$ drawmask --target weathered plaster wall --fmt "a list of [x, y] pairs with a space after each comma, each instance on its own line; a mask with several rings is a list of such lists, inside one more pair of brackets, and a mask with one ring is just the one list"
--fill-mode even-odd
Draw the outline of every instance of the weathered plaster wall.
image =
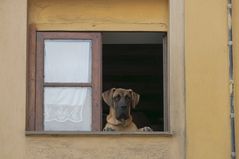
[[165, 159], [170, 158], [169, 151], [170, 147], [168, 147], [168, 140], [166, 139], [155, 137], [148, 138], [146, 137], [141, 138], [135, 137], [100, 137], [84, 136], [80, 137], [78, 136], [76, 137], [27, 137], [25, 158], [33, 159], [52, 159], [56, 158], [63, 159], [96, 159], [94, 158], [103, 159], [116, 159], [120, 158], [124, 159], [128, 159], [132, 158], [137, 159], [147, 158], [154, 159]]
[[[183, 152], [179, 150], [181, 145], [177, 142], [177, 136], [171, 137], [117, 137], [113, 136], [103, 137], [92, 136], [38, 137], [26, 137], [24, 133], [25, 128], [26, 68], [26, 56], [27, 4], [26, 0], [1, 0], [0, 11], [1, 18], [0, 23], [0, 98], [1, 102], [0, 109], [0, 158], [15, 159], [21, 159], [78, 158], [117, 158], [118, 154], [122, 159], [129, 158], [134, 158], [179, 159]], [[223, 159], [230, 158], [230, 147], [229, 102], [227, 40], [226, 1], [222, 0], [186, 0], [185, 9], [185, 45], [186, 97], [187, 159], [212, 159], [210, 158]], [[102, 9], [99, 13], [99, 19], [94, 18], [94, 13], [87, 18], [85, 24], [58, 23], [50, 24], [55, 17], [43, 18], [49, 13], [49, 9], [45, 6], [38, 2], [43, 11], [38, 13], [35, 17], [29, 17], [29, 22], [34, 22], [37, 18], [41, 23], [37, 24], [40, 29], [56, 29], [60, 30], [65, 27], [68, 30], [134, 30], [144, 30], [145, 28], [151, 30], [163, 29], [159, 23], [150, 16], [144, 19], [142, 25], [140, 18], [144, 17], [140, 9], [135, 16], [132, 12], [123, 12], [124, 16], [121, 17], [119, 9], [114, 12], [120, 18], [116, 18], [117, 24], [107, 21], [108, 17], [105, 24], [100, 22], [106, 13], [102, 10], [105, 6], [95, 2]], [[239, 42], [239, 28], [238, 15], [239, 17], [238, 1], [234, 1], [234, 40], [235, 62], [236, 94], [237, 128], [237, 135], [239, 131], [238, 102], [239, 96], [238, 73], [239, 65], [238, 60]], [[119, 5], [128, 7], [123, 5], [123, 1], [119, 2], [115, 1], [115, 8]], [[152, 8], [157, 8], [153, 1], [149, 1]], [[62, 9], [62, 6], [57, 2], [56, 8]], [[129, 24], [133, 20], [137, 19], [135, 24]], [[92, 6], [88, 0], [83, 2], [87, 2], [88, 6]], [[64, 17], [56, 16], [60, 19], [64, 21]], [[146, 8], [143, 1], [138, 1]], [[126, 1], [132, 6], [134, 2]], [[237, 153], [239, 157], [239, 147], [237, 147]], [[239, 143], [239, 138], [237, 138], [237, 146]], [[66, 15], [71, 13], [66, 11]], [[158, 15], [157, 11], [152, 11]], [[98, 22], [94, 24], [94, 19]], [[97, 8], [93, 6], [94, 10]], [[118, 20], [125, 20], [118, 22]]]
[[236, 153], [238, 159], [239, 155], [239, 119], [239, 19], [239, 1], [237, 0], [233, 0], [233, 45], [234, 57], [234, 61], [235, 71], [234, 69], [235, 77], [235, 111], [236, 117], [235, 115], [236, 123]]
[[186, 93], [186, 106], [187, 148], [187, 159], [209, 159], [213, 158], [218, 159], [230, 159], [230, 135], [229, 100], [229, 88], [228, 65], [227, 34], [227, 1], [223, 0], [186, 0], [185, 5], [185, 51]]
[[27, 16], [26, 18], [27, 11], [26, 0], [16, 0], [12, 1], [6, 0], [1, 0], [0, 3], [0, 66], [0, 102], [1, 100], [0, 109], [0, 158], [7, 158], [11, 159], [18, 158], [24, 158], [25, 146], [24, 130], [25, 120], [24, 122], [25, 114], [25, 93], [26, 87], [25, 83], [26, 69], [26, 28]]
[[94, 0], [89, 1], [81, 0], [40, 0], [29, 0], [29, 23], [37, 23], [38, 29], [49, 30], [108, 30], [106, 31], [114, 30], [125, 31], [123, 30], [131, 31], [144, 30], [157, 31], [166, 31], [168, 27], [168, 4], [167, 0], [148, 0], [146, 4], [144, 0], [131, 1], [123, 0], [119, 1], [115, 1], [103, 0], [104, 1]]
[[[90, 158], [94, 159], [117, 158], [125, 159], [129, 158], [140, 159], [144, 158], [157, 159], [168, 159], [172, 158], [183, 159], [184, 152], [183, 135], [179, 125], [185, 125], [181, 122], [174, 127], [176, 133], [173, 137], [153, 136], [89, 136], [85, 135], [81, 136], [25, 136], [26, 72], [26, 49], [27, 45], [26, 41], [27, 25], [27, 0], [1, 0], [0, 13], [1, 17], [0, 22], [0, 52], [1, 56], [0, 69], [0, 96], [1, 100], [0, 115], [0, 141], [1, 145], [0, 152], [0, 158], [15, 159], [51, 159], [55, 158], [62, 159], [71, 159]], [[49, 30], [53, 29], [60, 30], [151, 30], [164, 31], [167, 29], [167, 19], [162, 20], [165, 25], [161, 25], [161, 18], [158, 14], [166, 11], [167, 4], [166, 0], [154, 1], [137, 1], [136, 4], [131, 1], [81, 1], [85, 4], [75, 6], [76, 1], [45, 1], [45, 3], [40, 3], [44, 1], [35, 1], [39, 8], [29, 18], [29, 22], [37, 23], [38, 29], [45, 30]], [[78, 17], [71, 19], [64, 19], [62, 13], [66, 14], [68, 18], [76, 15], [70, 12], [73, 11]], [[90, 11], [89, 17], [83, 17], [82, 12], [86, 13]], [[180, 110], [175, 106], [174, 113]], [[147, 13], [140, 12], [147, 9]], [[114, 12], [108, 16], [107, 12]], [[160, 6], [157, 4], [163, 4], [164, 7]], [[180, 119], [176, 118], [174, 123]], [[93, 10], [88, 10], [90, 6]], [[81, 19], [84, 23], [80, 24]], [[30, 10], [36, 6], [32, 8], [30, 3]], [[73, 24], [72, 21], [78, 21]], [[72, 4], [67, 7], [68, 3]], [[66, 4], [66, 6], [60, 3]]]

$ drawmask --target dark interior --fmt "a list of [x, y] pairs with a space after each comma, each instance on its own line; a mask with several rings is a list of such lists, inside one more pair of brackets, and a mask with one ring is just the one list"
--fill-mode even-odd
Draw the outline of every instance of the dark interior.
[[[164, 127], [164, 123], [163, 88], [163, 47], [162, 43], [153, 43], [141, 42], [138, 44], [135, 42], [127, 42], [127, 44], [120, 44], [123, 42], [118, 42], [117, 44], [113, 43], [109, 43], [103, 44], [103, 91], [107, 90], [111, 88], [122, 88], [131, 89], [140, 94], [140, 99], [139, 103], [136, 108], [131, 110], [131, 113], [133, 117], [133, 120], [139, 129], [140, 128], [145, 126], [149, 126], [155, 131], [163, 131]], [[103, 127], [106, 122], [106, 117], [109, 111], [109, 107], [103, 102]], [[118, 34], [115, 34], [116, 39]]]

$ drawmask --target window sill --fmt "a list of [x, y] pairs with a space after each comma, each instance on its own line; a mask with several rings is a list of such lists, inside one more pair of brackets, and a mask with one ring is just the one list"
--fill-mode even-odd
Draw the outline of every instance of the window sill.
[[169, 137], [173, 136], [173, 133], [171, 132], [136, 132], [113, 132], [97, 131], [93, 132], [81, 131], [25, 131], [25, 135], [28, 136], [156, 136]]

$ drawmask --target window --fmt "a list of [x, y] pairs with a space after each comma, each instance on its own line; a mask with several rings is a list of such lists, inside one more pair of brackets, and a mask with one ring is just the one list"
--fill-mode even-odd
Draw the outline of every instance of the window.
[[[101, 63], [99, 62], [101, 57], [101, 41], [99, 33], [88, 33], [66, 32], [37, 32], [35, 39], [36, 39], [36, 44], [34, 38], [34, 33], [32, 33], [29, 55], [29, 74], [28, 107], [28, 119], [27, 128], [28, 130], [45, 131], [94, 131], [101, 130], [101, 118], [100, 114], [101, 104], [101, 89], [100, 85], [101, 75]], [[36, 46], [36, 52], [33, 47]]]
[[27, 130], [36, 131], [101, 131], [106, 123], [106, 117], [109, 112], [109, 108], [101, 99], [102, 92], [113, 87], [130, 88], [142, 96], [138, 106], [132, 110], [133, 121], [139, 127], [150, 126], [155, 131], [166, 131], [168, 128], [167, 117], [168, 119], [167, 99], [166, 56], [166, 33], [160, 32], [104, 32], [100, 33], [92, 32], [37, 32], [33, 27], [29, 34], [30, 38], [28, 61], [28, 89]]
[[[102, 84], [103, 91], [116, 87], [121, 88], [129, 88], [140, 94], [140, 101], [136, 108], [131, 110], [134, 122], [139, 128], [147, 126], [151, 127], [155, 131], [163, 131], [167, 130], [167, 104], [164, 98], [164, 84], [166, 81], [164, 74], [166, 73], [166, 67], [164, 66], [166, 51], [164, 54], [166, 33], [162, 32], [102, 32], [102, 39], [103, 49], [102, 53], [103, 59], [102, 63], [103, 67], [102, 74], [103, 77]], [[109, 107], [102, 101], [103, 111], [103, 126], [106, 122], [106, 117], [109, 112]]]

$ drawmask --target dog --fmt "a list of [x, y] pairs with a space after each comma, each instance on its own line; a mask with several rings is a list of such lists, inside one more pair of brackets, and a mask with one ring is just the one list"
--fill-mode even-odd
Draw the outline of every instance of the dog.
[[151, 131], [153, 130], [149, 127], [145, 127], [138, 129], [137, 127], [132, 120], [132, 117], [130, 113], [132, 107], [134, 109], [139, 102], [140, 95], [130, 89], [116, 88], [112, 88], [112, 89], [105, 91], [102, 95], [103, 99], [108, 106], [109, 104], [110, 109], [109, 113], [107, 116], [106, 120], [107, 122], [103, 130], [104, 131]]

